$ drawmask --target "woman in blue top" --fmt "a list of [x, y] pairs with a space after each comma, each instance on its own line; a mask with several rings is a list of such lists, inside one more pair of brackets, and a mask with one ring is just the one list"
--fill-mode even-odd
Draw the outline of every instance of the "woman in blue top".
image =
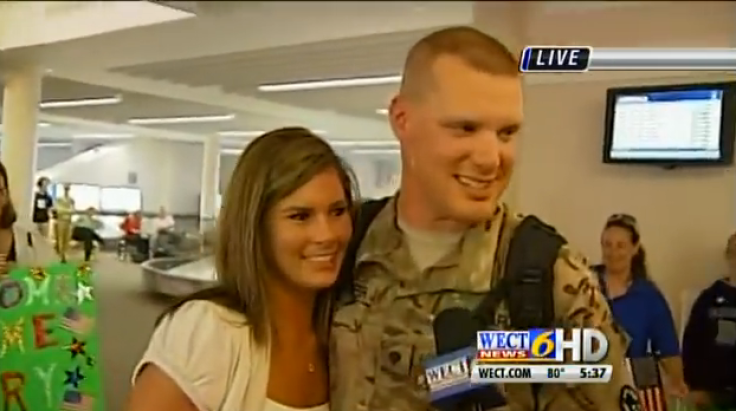
[[674, 395], [682, 398], [686, 396], [688, 390], [683, 378], [683, 369], [678, 338], [671, 312], [667, 302], [662, 294], [648, 276], [644, 250], [640, 242], [640, 233], [636, 219], [632, 215], [622, 214], [611, 215], [606, 222], [601, 239], [603, 264], [593, 268], [599, 275], [601, 287], [609, 300], [614, 317], [632, 339], [626, 356], [633, 359], [653, 354], [657, 356], [668, 377], [668, 381]]

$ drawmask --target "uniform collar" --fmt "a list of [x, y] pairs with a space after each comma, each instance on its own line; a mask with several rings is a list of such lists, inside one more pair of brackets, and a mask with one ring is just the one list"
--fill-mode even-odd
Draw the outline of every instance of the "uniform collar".
[[[438, 289], [453, 289], [486, 292], [490, 284], [489, 277], [493, 267], [496, 247], [505, 223], [512, 216], [506, 206], [501, 204], [491, 219], [470, 229], [463, 235], [458, 252], [450, 253], [431, 269], [457, 269], [469, 275], [436, 275], [421, 279], [426, 284], [421, 288]], [[415, 267], [414, 270], [390, 270], [401, 281], [415, 281], [419, 275], [404, 240], [404, 236], [397, 223], [397, 196], [393, 196], [372, 222], [358, 251], [357, 263], [378, 262], [400, 267]]]

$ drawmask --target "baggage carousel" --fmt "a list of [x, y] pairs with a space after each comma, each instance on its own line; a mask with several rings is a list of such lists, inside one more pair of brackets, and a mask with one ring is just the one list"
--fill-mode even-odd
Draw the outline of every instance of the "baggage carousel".
[[176, 297], [181, 297], [199, 290], [210, 287], [216, 283], [216, 277], [213, 258], [209, 256], [205, 257], [167, 257], [150, 259], [141, 264], [144, 286], [145, 290], [152, 293]]

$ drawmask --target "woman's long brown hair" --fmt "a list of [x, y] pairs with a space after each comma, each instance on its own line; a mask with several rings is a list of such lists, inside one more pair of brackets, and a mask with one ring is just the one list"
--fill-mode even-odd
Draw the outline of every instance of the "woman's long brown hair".
[[[215, 264], [219, 284], [212, 288], [195, 293], [183, 299], [163, 313], [162, 317], [172, 313], [185, 303], [194, 300], [208, 300], [242, 314], [252, 329], [256, 342], [263, 344], [268, 336], [270, 320], [266, 302], [265, 277], [277, 270], [272, 258], [276, 251], [270, 248], [267, 214], [278, 202], [291, 194], [324, 170], [335, 169], [339, 174], [346, 198], [352, 208], [356, 198], [355, 179], [350, 169], [325, 141], [304, 128], [293, 127], [278, 129], [267, 133], [254, 140], [240, 156], [224, 197], [218, 221], [215, 250]], [[326, 341], [329, 324], [330, 296], [328, 290], [319, 294], [315, 307], [314, 317], [318, 335], [322, 341]]]

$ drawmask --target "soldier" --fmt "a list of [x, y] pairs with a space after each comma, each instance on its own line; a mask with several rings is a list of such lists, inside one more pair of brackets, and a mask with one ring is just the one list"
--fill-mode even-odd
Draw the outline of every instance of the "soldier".
[[[523, 122], [522, 86], [516, 58], [501, 42], [471, 27], [456, 27], [440, 30], [422, 39], [408, 52], [399, 93], [391, 102], [389, 119], [393, 130], [401, 145], [402, 171], [400, 192], [385, 203], [370, 224], [356, 252], [352, 281], [353, 300], [338, 300], [334, 314], [331, 341], [331, 408], [336, 411], [410, 411], [431, 409], [421, 361], [434, 354], [433, 315], [448, 307], [475, 307], [489, 291], [502, 265], [511, 234], [521, 219], [499, 201], [510, 180], [515, 158], [516, 140]], [[608, 306], [584, 262], [565, 246], [553, 252], [549, 271], [554, 277], [553, 285], [547, 287], [557, 323], [572, 326], [596, 327], [605, 332], [610, 342], [606, 363], [613, 365], [612, 379], [609, 384], [546, 385], [537, 391], [528, 384], [509, 384], [504, 387], [510, 410], [588, 411], [639, 410], [637, 397], [624, 364], [626, 338], [615, 325]], [[502, 327], [509, 311], [501, 307], [496, 318]]]

